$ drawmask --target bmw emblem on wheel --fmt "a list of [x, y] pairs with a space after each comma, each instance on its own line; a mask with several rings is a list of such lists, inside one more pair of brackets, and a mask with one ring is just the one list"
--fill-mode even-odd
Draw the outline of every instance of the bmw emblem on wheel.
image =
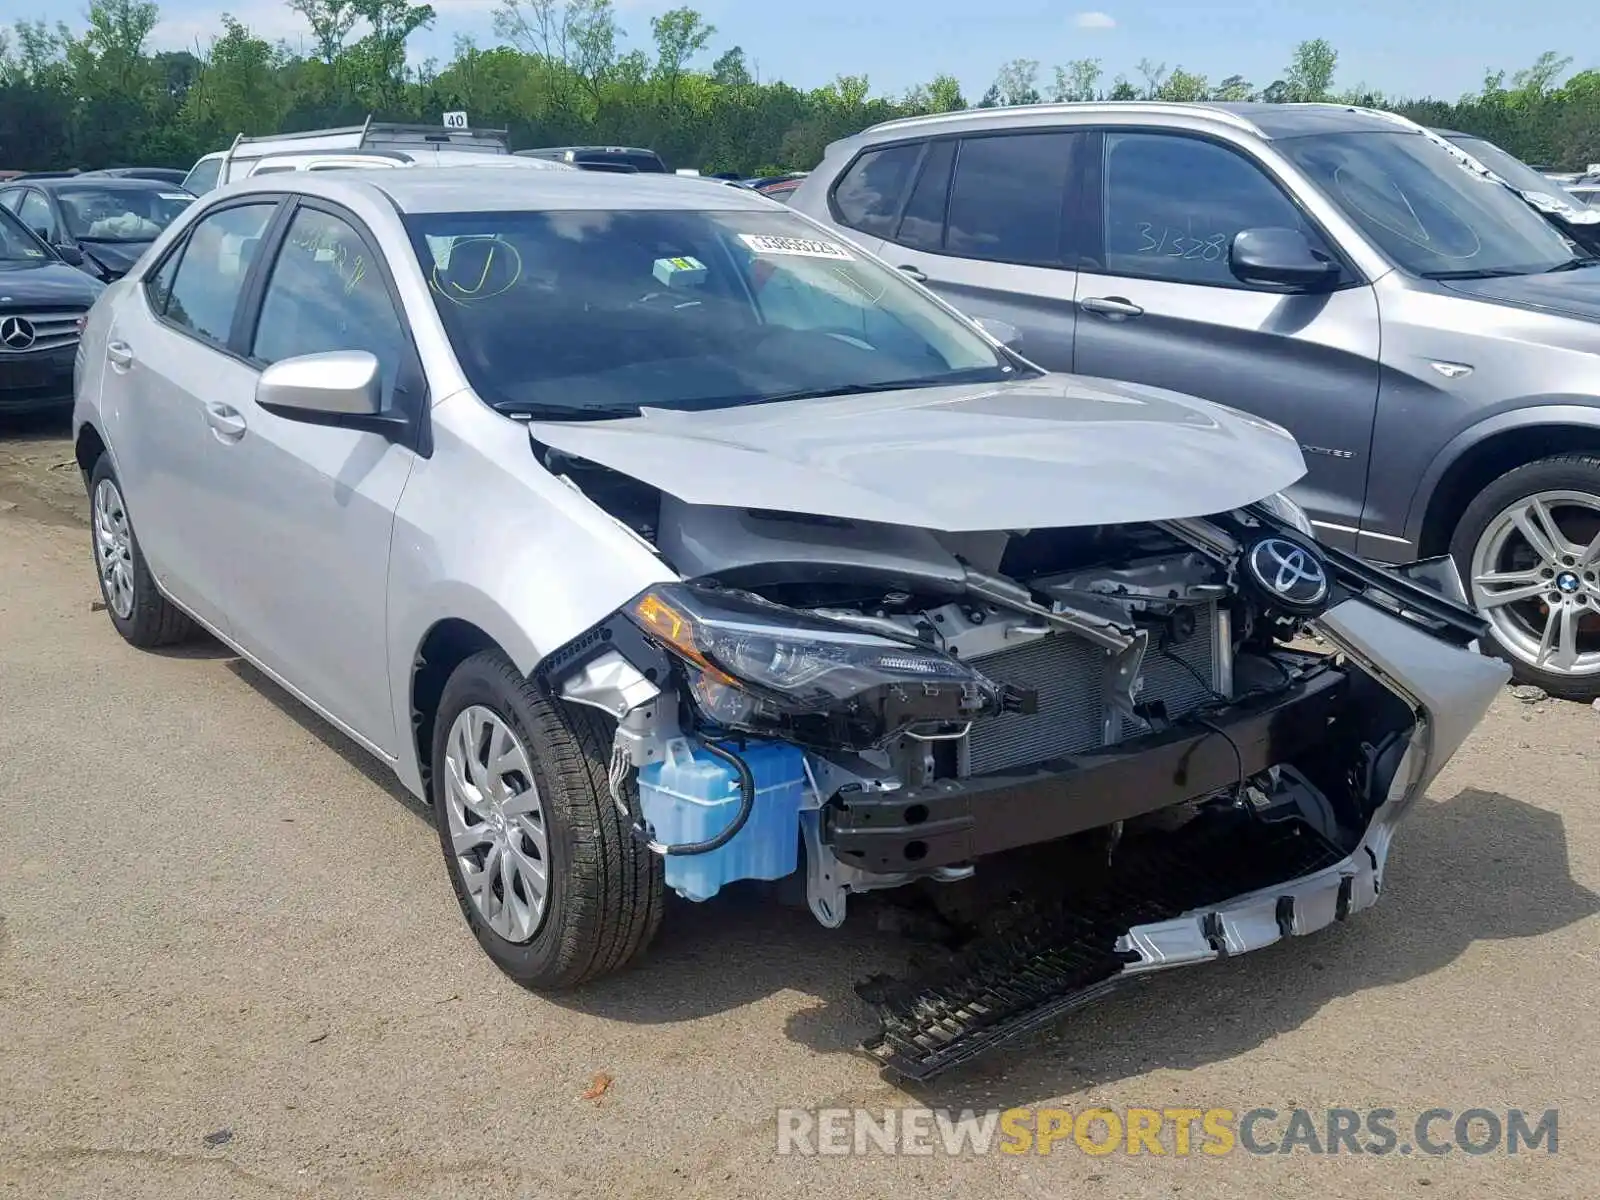
[[1254, 583], [1270, 598], [1286, 609], [1298, 612], [1316, 611], [1329, 596], [1328, 572], [1320, 556], [1307, 547], [1285, 538], [1269, 536], [1260, 539], [1251, 546], [1246, 556], [1247, 567]]
[[33, 345], [36, 335], [33, 324], [24, 318], [13, 316], [0, 320], [0, 344], [10, 351], [25, 351]]

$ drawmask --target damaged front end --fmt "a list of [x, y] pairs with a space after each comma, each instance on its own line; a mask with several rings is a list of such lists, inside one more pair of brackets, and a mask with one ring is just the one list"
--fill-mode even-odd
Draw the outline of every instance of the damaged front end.
[[962, 535], [830, 517], [685, 504], [665, 494], [650, 499], [648, 520], [629, 522], [686, 581], [654, 587], [540, 665], [539, 678], [553, 695], [606, 710], [618, 721], [610, 775], [613, 798], [665, 863], [668, 886], [697, 901], [740, 879], [777, 879], [802, 871], [810, 910], [827, 927], [843, 923], [850, 894], [918, 884], [948, 898], [978, 888], [987, 863], [1017, 859], [1022, 900], [1013, 881], [1006, 917], [935, 980], [878, 989], [884, 1029], [871, 1048], [897, 1074], [924, 1079], [1143, 973], [1234, 954], [1319, 929], [1376, 902], [1395, 825], [1478, 722], [1509, 671], [1475, 649], [1483, 633], [1447, 560], [1387, 571], [1315, 543], [1297, 509], [1281, 498], [1201, 519]]

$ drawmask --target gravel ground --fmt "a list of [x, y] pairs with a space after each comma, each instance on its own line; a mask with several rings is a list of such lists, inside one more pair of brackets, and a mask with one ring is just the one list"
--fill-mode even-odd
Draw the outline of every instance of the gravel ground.
[[[0, 1196], [118, 1198], [688, 1196], [1052, 1197], [1593, 1197], [1599, 1165], [1595, 1104], [1600, 1084], [1600, 818], [1600, 714], [1585, 706], [1505, 697], [1401, 831], [1382, 904], [1344, 926], [1237, 960], [1157, 978], [924, 1090], [893, 1088], [851, 1049], [871, 1023], [851, 988], [858, 978], [903, 962], [907, 947], [864, 917], [831, 934], [794, 909], [719, 901], [675, 906], [646, 965], [560, 1002], [524, 993], [497, 974], [463, 929], [428, 822], [362, 754], [216, 645], [145, 655], [120, 642], [99, 607], [88, 558], [81, 488], [58, 430], [0, 433]], [[1425, 1108], [1560, 1109], [1559, 1153], [1355, 1156], [1089, 1157], [1065, 1142], [1052, 1156], [778, 1158], [777, 1106], [962, 1106], [1396, 1108], [1404, 1122]], [[612, 1080], [599, 1098], [584, 1098], [599, 1072]]]

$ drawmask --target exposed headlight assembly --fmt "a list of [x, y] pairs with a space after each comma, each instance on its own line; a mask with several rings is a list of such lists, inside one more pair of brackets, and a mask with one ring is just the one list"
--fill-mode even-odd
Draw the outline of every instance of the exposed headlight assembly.
[[1279, 492], [1270, 495], [1258, 502], [1261, 507], [1308, 538], [1315, 539], [1316, 535], [1311, 521], [1303, 508], [1284, 493]]
[[722, 727], [778, 737], [803, 744], [858, 750], [878, 746], [912, 727], [966, 721], [1003, 708], [1005, 691], [965, 664], [934, 648], [900, 642], [744, 594], [683, 583], [653, 587], [627, 607], [624, 614], [646, 635], [682, 662], [695, 705], [705, 719]]

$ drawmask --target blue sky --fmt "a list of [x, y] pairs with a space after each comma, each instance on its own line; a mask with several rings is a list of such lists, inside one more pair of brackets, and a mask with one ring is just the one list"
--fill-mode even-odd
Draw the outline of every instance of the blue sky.
[[[1137, 82], [1140, 58], [1204, 73], [1214, 81], [1237, 71], [1259, 87], [1279, 77], [1295, 43], [1324, 36], [1339, 50], [1338, 86], [1365, 85], [1393, 94], [1453, 97], [1478, 87], [1486, 67], [1515, 71], [1548, 49], [1579, 53], [1574, 69], [1600, 64], [1582, 57], [1584, 41], [1573, 37], [1572, 11], [1591, 11], [1587, 3], [1539, 4], [1486, 0], [1351, 0], [1257, 4], [1242, 0], [1088, 0], [1083, 5], [1061, 0], [701, 0], [696, 6], [717, 29], [713, 51], [740, 44], [763, 78], [783, 78], [799, 86], [818, 86], [840, 73], [867, 74], [875, 93], [897, 93], [942, 71], [956, 75], [974, 102], [1008, 58], [1040, 59], [1042, 80], [1049, 81], [1051, 65], [1082, 57], [1101, 58], [1109, 79], [1121, 72]], [[280, 0], [160, 0], [163, 19], [155, 40], [163, 47], [205, 43], [225, 9], [269, 37], [301, 38], [304, 25]], [[491, 41], [494, 0], [432, 0], [440, 15], [436, 28], [416, 40], [416, 56], [448, 57], [456, 33]], [[675, 5], [669, 0], [616, 0], [629, 47], [649, 45], [648, 17]], [[0, 22], [64, 9], [60, 0], [0, 0]]]

